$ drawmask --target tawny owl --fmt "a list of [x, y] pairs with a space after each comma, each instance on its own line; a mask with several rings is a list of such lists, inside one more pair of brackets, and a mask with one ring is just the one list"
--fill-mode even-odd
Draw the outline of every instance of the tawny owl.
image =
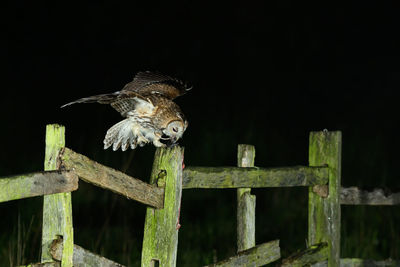
[[178, 105], [172, 100], [179, 96], [184, 94], [192, 88], [181, 81], [162, 74], [149, 72], [139, 72], [130, 83], [126, 84], [122, 90], [108, 94], [103, 94], [79, 99], [64, 105], [62, 107], [77, 103], [92, 103], [97, 102], [103, 104], [109, 104], [124, 117], [126, 118], [111, 127], [107, 132], [104, 141], [104, 149], [110, 148], [111, 144], [114, 151], [120, 148], [124, 151], [129, 147], [132, 149], [150, 143], [157, 147], [161, 147], [175, 144], [182, 136], [188, 125], [188, 123]]

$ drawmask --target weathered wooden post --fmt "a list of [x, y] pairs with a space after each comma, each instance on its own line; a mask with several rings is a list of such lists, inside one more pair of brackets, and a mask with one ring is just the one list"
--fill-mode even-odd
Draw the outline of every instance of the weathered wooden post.
[[341, 216], [340, 201], [341, 173], [341, 153], [342, 137], [340, 131], [334, 132], [323, 131], [321, 132], [310, 132], [309, 155], [309, 166], [318, 166], [327, 165], [328, 169], [329, 182], [328, 186], [318, 185], [309, 188], [309, 213], [308, 242], [310, 246], [321, 242], [328, 242], [328, 266], [340, 266], [340, 220]]
[[161, 187], [165, 187], [164, 200], [164, 207], [161, 209], [156, 209], [151, 207], [147, 207], [145, 222], [144, 236], [142, 252], [142, 266], [176, 266], [176, 262], [178, 241], [179, 219], [182, 189], [182, 166], [184, 149], [178, 146], [170, 148], [159, 148], [156, 150], [150, 182], [152, 184], [156, 184]]
[[[251, 248], [255, 246], [255, 214], [256, 196], [251, 194], [251, 188], [238, 188], [237, 191], [237, 242], [238, 252]], [[255, 148], [251, 145], [239, 144], [238, 147], [238, 156], [237, 154], [238, 161], [237, 163], [238, 167], [254, 167], [255, 152]]]
[[[61, 266], [72, 266], [73, 246], [72, 208], [71, 203], [71, 193], [60, 193], [56, 194], [44, 196], [43, 209], [42, 243], [42, 249], [41, 262], [44, 263], [53, 261], [49, 249], [52, 242], [55, 239], [59, 236], [63, 236], [63, 249]], [[60, 149], [65, 146], [65, 127], [56, 124], [52, 124], [46, 126], [46, 143], [44, 169], [47, 170], [55, 170], [58, 168], [57, 164], [57, 160]]]

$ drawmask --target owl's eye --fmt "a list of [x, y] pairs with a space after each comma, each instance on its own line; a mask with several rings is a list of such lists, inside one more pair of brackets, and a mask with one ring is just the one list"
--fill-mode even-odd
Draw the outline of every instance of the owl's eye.
[[176, 134], [178, 132], [178, 128], [177, 127], [173, 127], [172, 129]]

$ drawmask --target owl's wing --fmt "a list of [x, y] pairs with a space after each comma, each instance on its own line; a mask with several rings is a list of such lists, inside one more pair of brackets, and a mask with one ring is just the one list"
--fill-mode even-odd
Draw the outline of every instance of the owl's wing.
[[149, 115], [153, 113], [154, 107], [150, 100], [149, 100], [138, 93], [131, 91], [119, 91], [109, 94], [105, 94], [97, 95], [79, 99], [61, 106], [61, 108], [77, 103], [94, 103], [109, 104], [124, 117], [130, 116], [128, 113], [134, 110], [140, 115]]
[[139, 116], [148, 116], [152, 115], [155, 108], [153, 104], [149, 99], [142, 96], [135, 92], [129, 91], [121, 91], [116, 99], [111, 102], [111, 106], [123, 116], [126, 117], [133, 115], [129, 113], [134, 112]]
[[128, 91], [135, 92], [143, 96], [154, 95], [160, 95], [169, 99], [173, 99], [179, 96], [184, 94], [192, 88], [186, 84], [179, 80], [163, 74], [146, 71], [147, 72], [138, 72], [131, 83], [126, 84], [122, 91]]

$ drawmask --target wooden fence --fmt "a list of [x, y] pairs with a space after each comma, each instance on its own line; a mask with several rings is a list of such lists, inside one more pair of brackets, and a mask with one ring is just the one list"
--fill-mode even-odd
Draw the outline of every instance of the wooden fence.
[[251, 188], [304, 186], [309, 187], [308, 248], [281, 261], [281, 266], [399, 266], [400, 262], [391, 260], [379, 261], [340, 258], [340, 205], [396, 205], [400, 203], [400, 193], [385, 195], [379, 188], [371, 192], [364, 191], [356, 187], [341, 188], [341, 133], [324, 131], [310, 133], [309, 156], [309, 166], [300, 166], [280, 168], [260, 168], [254, 166], [255, 148], [250, 145], [239, 145], [237, 167], [182, 167], [184, 150], [179, 146], [157, 149], [149, 184], [93, 161], [88, 158], [65, 147], [64, 127], [59, 125], [47, 125], [46, 134], [46, 152], [43, 172], [4, 178], [0, 179], [0, 202], [36, 196], [44, 196], [41, 262], [30, 266], [123, 266], [84, 249], [74, 244], [72, 219], [71, 192], [78, 189], [78, 178], [147, 205], [142, 254], [142, 266], [176, 266], [179, 225], [179, 217], [182, 189], [193, 188], [233, 188], [237, 190], [237, 255], [209, 266], [261, 266], [280, 259], [279, 240], [255, 245], [255, 213], [256, 197], [251, 194]]

